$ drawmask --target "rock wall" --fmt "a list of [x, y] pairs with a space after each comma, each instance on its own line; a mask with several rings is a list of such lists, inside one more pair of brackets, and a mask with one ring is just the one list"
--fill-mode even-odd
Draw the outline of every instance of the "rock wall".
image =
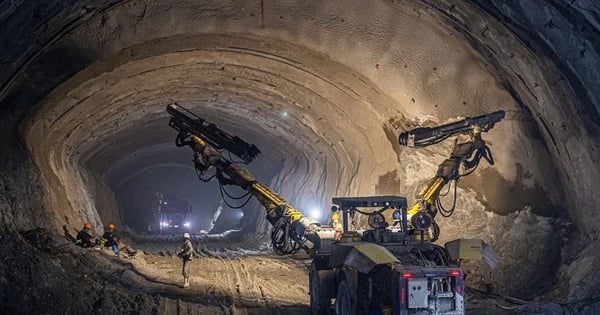
[[28, 230], [37, 227], [54, 228], [55, 213], [42, 205], [45, 195], [45, 190], [39, 179], [39, 171], [33, 162], [23, 142], [23, 138], [16, 133], [15, 119], [10, 112], [4, 109], [0, 111], [0, 144], [2, 151], [0, 158], [0, 229], [13, 231], [20, 230]]
[[[96, 225], [121, 219], [111, 192], [102, 181], [113, 164], [149, 146], [173, 141], [166, 131], [164, 105], [177, 100], [255, 140], [284, 163], [281, 174], [271, 183], [297, 207], [307, 207], [316, 199], [325, 209], [332, 195], [358, 195], [384, 191], [412, 197], [448, 152], [451, 144], [418, 152], [397, 146], [397, 133], [415, 126], [440, 123], [462, 116], [476, 115], [502, 108], [508, 111], [507, 119], [486, 136], [496, 155], [497, 164], [465, 181], [462, 193], [470, 197], [464, 201], [492, 226], [485, 236], [499, 241], [502, 228], [543, 233], [528, 244], [541, 244], [533, 260], [556, 262], [560, 254], [546, 244], [566, 227], [565, 209], [581, 236], [592, 244], [577, 253], [563, 253], [564, 270], [559, 273], [572, 281], [580, 281], [584, 273], [599, 278], [594, 247], [599, 236], [598, 139], [598, 74], [593, 70], [598, 61], [598, 6], [588, 1], [515, 3], [502, 1], [342, 2], [270, 1], [261, 2], [181, 1], [174, 5], [155, 1], [89, 2], [75, 1], [43, 2], [7, 1], [0, 6], [2, 48], [0, 54], [1, 107], [11, 116], [3, 124], [3, 179], [2, 223], [20, 229], [43, 226], [78, 228], [86, 220]], [[498, 241], [499, 246], [512, 263], [533, 270], [525, 247], [517, 251]], [[581, 289], [574, 284], [563, 291], [569, 297], [593, 294], [594, 280]], [[524, 221], [509, 223], [511, 215], [530, 207]], [[24, 117], [21, 143], [15, 127]], [[281, 111], [291, 114], [288, 120], [282, 120]], [[530, 201], [522, 192], [532, 192]]]

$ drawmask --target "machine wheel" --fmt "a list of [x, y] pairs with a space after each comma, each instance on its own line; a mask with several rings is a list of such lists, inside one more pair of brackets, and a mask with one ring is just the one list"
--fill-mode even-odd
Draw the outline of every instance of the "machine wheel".
[[338, 290], [335, 304], [336, 308], [336, 315], [357, 315], [356, 299], [353, 295], [351, 289], [346, 280], [342, 280], [338, 286]]
[[317, 265], [313, 262], [309, 273], [310, 307], [311, 315], [330, 315], [332, 310], [331, 301], [334, 293], [335, 281], [335, 272], [332, 270], [318, 270]]

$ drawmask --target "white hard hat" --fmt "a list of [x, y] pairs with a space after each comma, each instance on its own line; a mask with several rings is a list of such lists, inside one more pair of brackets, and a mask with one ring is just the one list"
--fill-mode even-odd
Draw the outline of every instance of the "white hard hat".
[[186, 232], [186, 233], [183, 234], [183, 237], [186, 238], [190, 238], [190, 234]]

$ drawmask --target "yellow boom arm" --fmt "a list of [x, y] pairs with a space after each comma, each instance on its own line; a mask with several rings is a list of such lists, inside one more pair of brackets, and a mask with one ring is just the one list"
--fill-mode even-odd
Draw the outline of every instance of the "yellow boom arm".
[[[418, 230], [425, 231], [433, 227], [433, 235], [430, 241], [435, 241], [439, 236], [439, 228], [434, 220], [438, 212], [445, 216], [450, 216], [454, 210], [455, 203], [450, 210], [444, 209], [439, 201], [440, 192], [450, 181], [458, 179], [471, 173], [478, 165], [482, 157], [492, 165], [494, 161], [489, 148], [481, 136], [482, 126], [485, 126], [485, 131], [491, 129], [493, 124], [504, 117], [504, 112], [497, 112], [492, 114], [466, 119], [462, 121], [434, 128], [419, 128], [414, 131], [405, 133], [400, 136], [400, 143], [415, 146], [425, 146], [436, 143], [447, 138], [447, 135], [462, 134], [470, 134], [470, 140], [463, 143], [456, 143], [449, 158], [439, 165], [436, 176], [431, 179], [423, 190], [418, 194], [416, 202], [409, 208], [407, 213], [411, 220], [412, 227]], [[462, 165], [465, 170], [461, 175], [459, 170]]]
[[301, 248], [308, 251], [314, 247], [312, 243], [304, 237], [305, 230], [311, 228], [316, 223], [302, 216], [301, 212], [289, 205], [286, 200], [261, 183], [257, 181], [247, 169], [222, 157], [221, 153], [208, 144], [201, 136], [193, 135], [188, 135], [191, 139], [190, 145], [193, 149], [195, 153], [195, 161], [197, 169], [205, 170], [214, 166], [217, 170], [217, 176], [220, 182], [224, 184], [235, 185], [251, 193], [265, 209], [267, 213], [267, 220], [272, 224], [274, 228], [272, 232], [272, 244], [276, 253], [283, 255], [296, 252]]

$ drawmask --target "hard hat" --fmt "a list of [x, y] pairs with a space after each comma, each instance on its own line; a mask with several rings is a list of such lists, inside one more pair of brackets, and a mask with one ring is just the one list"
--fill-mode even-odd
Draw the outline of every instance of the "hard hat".
[[186, 238], [190, 238], [190, 234], [186, 232], [186, 233], [183, 234], [183, 237]]
[[89, 223], [85, 223], [84, 225], [84, 229], [91, 229], [92, 227], [93, 226]]
[[332, 221], [338, 221], [340, 220], [340, 216], [338, 212], [334, 212], [332, 215]]
[[114, 224], [110, 223], [111, 224], [108, 224], [107, 228], [110, 229], [114, 229], [115, 228]]

